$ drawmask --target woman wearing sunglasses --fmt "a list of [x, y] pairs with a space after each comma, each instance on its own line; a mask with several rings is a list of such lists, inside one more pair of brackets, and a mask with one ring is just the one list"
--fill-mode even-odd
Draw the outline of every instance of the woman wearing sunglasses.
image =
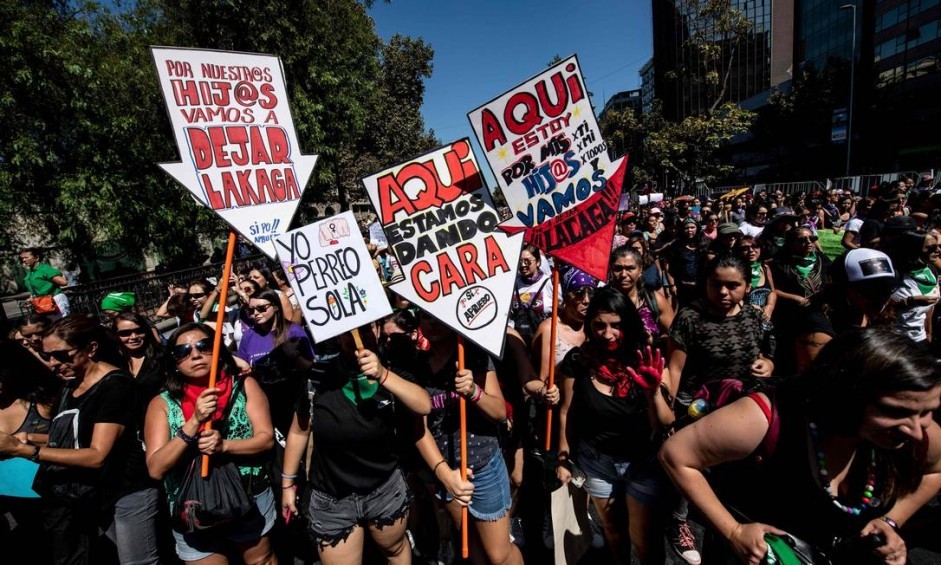
[[55, 563], [100, 563], [90, 551], [100, 527], [116, 545], [121, 563], [159, 563], [156, 529], [156, 512], [159, 492], [148, 478], [138, 437], [134, 379], [129, 375], [113, 334], [90, 316], [74, 314], [57, 321], [43, 340], [44, 352], [51, 358], [53, 368], [67, 383], [58, 402], [58, 409], [50, 425], [47, 444], [23, 442], [10, 435], [0, 433], [0, 455], [23, 457], [41, 463], [33, 487], [44, 499], [43, 520]]
[[245, 310], [252, 322], [244, 328], [237, 355], [251, 366], [253, 375], [260, 384], [268, 398], [274, 426], [284, 434], [291, 425], [293, 407], [304, 374], [313, 364], [314, 354], [312, 345], [303, 327], [287, 318], [278, 294], [267, 288], [251, 295]]
[[772, 318], [778, 345], [779, 374], [792, 374], [796, 369], [794, 347], [795, 338], [801, 329], [799, 325], [802, 307], [807, 306], [813, 296], [821, 291], [824, 285], [830, 281], [829, 274], [831, 263], [827, 256], [819, 251], [817, 245], [817, 237], [807, 226], [799, 226], [787, 232], [784, 243], [771, 266], [777, 300]]
[[145, 410], [150, 400], [163, 388], [163, 380], [161, 361], [163, 353], [163, 347], [155, 336], [154, 331], [147, 319], [139, 314], [131, 312], [118, 313], [113, 319], [111, 326], [118, 338], [122, 355], [126, 360], [130, 374], [137, 379], [140, 399]]
[[[208, 387], [213, 350], [213, 330], [202, 324], [185, 324], [169, 337], [164, 363], [166, 390], [151, 401], [146, 417], [145, 434], [147, 467], [153, 479], [162, 479], [172, 508], [191, 455], [205, 454], [220, 462], [231, 461], [235, 463], [246, 491], [253, 496], [257, 509], [226, 528], [189, 533], [173, 532], [178, 556], [183, 562], [228, 563], [224, 555], [234, 547], [246, 563], [277, 563], [267, 536], [274, 523], [276, 516], [274, 496], [264, 469], [266, 454], [275, 445], [266, 396], [253, 378], [240, 376], [236, 361], [227, 349], [220, 347], [217, 380], [214, 388]], [[213, 430], [203, 430], [206, 421], [213, 421]]]
[[746, 262], [750, 269], [750, 290], [747, 295], [746, 300], [748, 304], [761, 310], [765, 321], [770, 322], [777, 299], [772, 275], [769, 266], [761, 260], [762, 250], [760, 243], [751, 236], [744, 236], [736, 245], [736, 252], [740, 258]]
[[897, 266], [900, 277], [899, 285], [892, 295], [892, 300], [897, 312], [896, 329], [916, 342], [925, 342], [928, 338], [928, 330], [926, 324], [929, 312], [941, 296], [939, 290], [937, 274], [931, 264], [938, 260], [939, 248], [939, 241], [934, 235], [918, 232], [907, 232], [899, 237], [899, 244], [893, 247], [893, 263]]

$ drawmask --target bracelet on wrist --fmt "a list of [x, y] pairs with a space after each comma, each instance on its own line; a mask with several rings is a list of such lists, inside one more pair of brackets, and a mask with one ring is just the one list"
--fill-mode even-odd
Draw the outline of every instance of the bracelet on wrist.
[[295, 479], [297, 478], [297, 474], [288, 474], [282, 473], [281, 475], [282, 479]]
[[900, 526], [896, 521], [891, 518], [887, 516], [881, 516], [881, 520], [890, 526], [894, 531], [899, 532]]
[[198, 440], [198, 431], [197, 435], [191, 436], [184, 432], [182, 426], [178, 430], [176, 436], [182, 440], [188, 445], [192, 445], [194, 443]]
[[32, 453], [28, 457], [27, 455], [27, 460], [34, 462], [38, 462], [41, 449], [41, 446], [35, 445]]
[[433, 474], [436, 475], [437, 469], [443, 464], [447, 464], [447, 459], [443, 459], [437, 463], [433, 468]]
[[482, 398], [484, 392], [482, 388], [475, 383], [475, 390], [473, 395], [470, 399], [471, 402], [476, 403]]
[[389, 372], [388, 368], [384, 368], [384, 372], [382, 377], [379, 379], [379, 383], [377, 383], [381, 386], [385, 386], [384, 385], [389, 376], [390, 370]]

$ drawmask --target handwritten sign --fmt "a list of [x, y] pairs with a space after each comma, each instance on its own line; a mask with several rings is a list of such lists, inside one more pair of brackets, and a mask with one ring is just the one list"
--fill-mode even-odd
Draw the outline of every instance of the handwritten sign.
[[483, 181], [469, 141], [465, 138], [411, 161], [386, 170], [363, 180], [388, 242], [404, 273], [404, 280], [391, 285], [392, 289], [493, 355], [501, 357], [507, 320], [522, 243], [522, 236], [510, 236], [498, 228], [499, 217]]
[[181, 162], [159, 164], [163, 169], [191, 192], [197, 200], [217, 213], [237, 231], [270, 257], [275, 258], [274, 239], [288, 229], [318, 156], [301, 154], [289, 106], [280, 60], [272, 55], [173, 48], [153, 47], [151, 51], [181, 157]]
[[312, 335], [318, 343], [391, 314], [392, 309], [352, 212], [348, 211], [288, 232], [275, 238], [274, 242], [280, 259]]
[[504, 226], [526, 229], [543, 223], [579, 205], [604, 188], [606, 174], [610, 175], [610, 160], [590, 103], [577, 58], [573, 55], [469, 113], [468, 118], [511, 210], [513, 217]]

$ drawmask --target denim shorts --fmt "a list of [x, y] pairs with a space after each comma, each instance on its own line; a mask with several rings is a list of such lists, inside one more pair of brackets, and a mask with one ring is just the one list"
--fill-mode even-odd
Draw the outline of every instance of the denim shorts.
[[[482, 521], [495, 521], [504, 517], [510, 509], [512, 503], [511, 498], [509, 474], [501, 452], [497, 451], [488, 463], [481, 468], [473, 470], [473, 478], [474, 490], [468, 511], [476, 519]], [[450, 502], [452, 498], [448, 492], [439, 486], [437, 498], [446, 502]]]
[[180, 559], [187, 562], [207, 558], [214, 554], [223, 554], [227, 550], [231, 549], [231, 544], [235, 544], [251, 542], [259, 539], [268, 533], [274, 525], [276, 517], [276, 510], [273, 492], [271, 488], [267, 489], [253, 497], [258, 511], [251, 512], [244, 518], [237, 523], [219, 530], [211, 530], [184, 534], [176, 531], [172, 531], [176, 544], [176, 552]]
[[601, 453], [584, 443], [579, 446], [576, 462], [587, 477], [584, 488], [593, 497], [603, 499], [615, 498], [625, 493], [644, 504], [652, 504], [658, 501], [665, 482], [665, 475], [656, 458], [655, 454], [648, 457], [632, 461], [620, 460]]
[[373, 525], [380, 528], [394, 523], [407, 513], [411, 504], [412, 496], [400, 469], [395, 469], [390, 477], [382, 484], [367, 494], [353, 494], [339, 499], [312, 488], [308, 512], [310, 533], [315, 543], [321, 546], [335, 546], [346, 539], [357, 525]]

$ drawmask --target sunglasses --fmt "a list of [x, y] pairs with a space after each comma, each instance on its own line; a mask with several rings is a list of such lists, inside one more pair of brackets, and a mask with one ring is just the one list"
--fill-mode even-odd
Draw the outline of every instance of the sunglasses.
[[574, 289], [568, 293], [577, 298], [582, 298], [586, 296], [590, 298], [594, 295], [595, 288], [588, 286], [585, 286]]
[[198, 341], [194, 344], [188, 343], [174, 346], [170, 351], [174, 359], [178, 362], [188, 358], [191, 354], [194, 348], [201, 353], [211, 353], [213, 346], [212, 340], [207, 337]]
[[535, 260], [523, 259], [519, 261], [521, 265], [528, 266], [535, 264]]
[[738, 247], [739, 252], [740, 251], [746, 251], [744, 252], [755, 250], [760, 250], [762, 246], [758, 245], [743, 245]]
[[201, 298], [207, 296], [207, 293], [187, 293], [186, 296], [190, 299]]
[[48, 358], [53, 359], [61, 363], [71, 363], [77, 350], [78, 349], [73, 348], [68, 350], [61, 350], [43, 351]]
[[269, 304], [266, 304], [253, 307], [250, 306], [245, 309], [250, 314], [257, 313], [263, 313], [267, 311], [273, 305]]
[[119, 337], [129, 337], [133, 335], [146, 335], [146, 331], [140, 327], [133, 328], [120, 330], [116, 332]]
[[806, 244], [807, 243], [813, 243], [818, 241], [818, 236], [814, 235], [809, 237], [796, 238], [795, 241], [798, 242]]

